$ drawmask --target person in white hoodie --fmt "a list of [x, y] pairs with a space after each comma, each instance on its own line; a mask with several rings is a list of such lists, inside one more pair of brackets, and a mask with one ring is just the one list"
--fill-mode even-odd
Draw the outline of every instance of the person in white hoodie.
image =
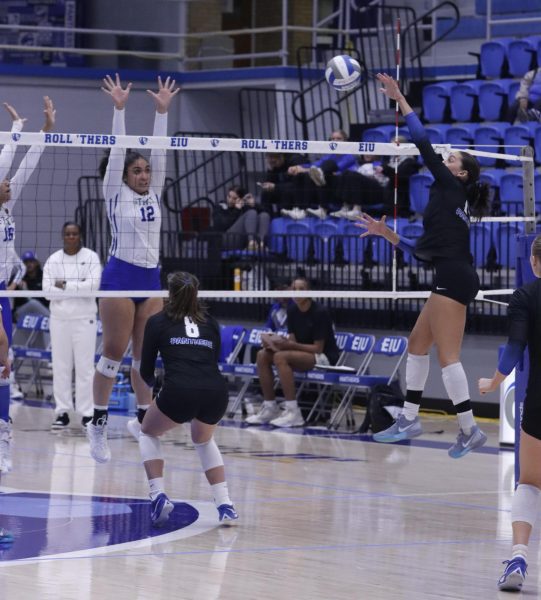
[[63, 249], [52, 254], [45, 262], [43, 276], [43, 289], [44, 293], [57, 292], [66, 292], [66, 298], [50, 297], [50, 327], [53, 373], [53, 392], [56, 409], [56, 418], [51, 427], [54, 430], [61, 430], [69, 426], [69, 412], [73, 408], [72, 387], [72, 374], [75, 366], [75, 405], [77, 412], [81, 414], [83, 428], [91, 421], [93, 413], [93, 400], [92, 387], [97, 329], [97, 306], [95, 298], [87, 297], [74, 297], [73, 293], [99, 290], [102, 270], [100, 259], [95, 252], [83, 246], [80, 227], [77, 223], [69, 221], [62, 226]]

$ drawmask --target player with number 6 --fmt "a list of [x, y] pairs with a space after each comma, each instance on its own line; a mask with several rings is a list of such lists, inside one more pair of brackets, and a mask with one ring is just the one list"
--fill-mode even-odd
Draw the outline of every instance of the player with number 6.
[[[103, 178], [103, 190], [112, 238], [108, 260], [103, 271], [100, 289], [109, 291], [120, 290], [160, 290], [159, 247], [161, 220], [160, 200], [166, 173], [166, 149], [152, 149], [149, 162], [142, 154], [113, 146], [109, 155], [99, 167]], [[99, 311], [103, 329], [103, 352], [97, 364], [93, 382], [94, 412], [92, 421], [87, 427], [91, 456], [102, 464], [111, 458], [107, 440], [108, 401], [123, 357], [131, 338], [132, 346], [131, 384], [135, 392], [140, 422], [151, 401], [151, 392], [140, 377], [139, 371], [143, 333], [148, 318], [161, 310], [163, 303], [160, 298], [141, 298], [110, 297], [99, 300]], [[125, 108], [131, 89], [131, 82], [124, 88], [117, 73], [114, 80], [109, 76], [104, 77], [102, 90], [112, 98], [114, 106], [112, 134], [125, 135]], [[147, 91], [154, 101], [156, 109], [153, 136], [167, 135], [167, 117], [170, 103], [179, 90], [175, 88], [175, 81], [168, 78], [163, 82], [158, 76], [158, 92]], [[129, 429], [136, 437], [139, 432], [138, 421], [129, 422]]]

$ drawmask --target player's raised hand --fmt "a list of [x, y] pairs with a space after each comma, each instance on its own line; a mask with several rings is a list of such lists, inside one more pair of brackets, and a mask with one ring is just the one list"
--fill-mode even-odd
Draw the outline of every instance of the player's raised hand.
[[127, 102], [132, 85], [132, 83], [128, 83], [125, 88], [122, 87], [118, 73], [115, 73], [115, 81], [108, 74], [103, 80], [103, 85], [101, 88], [104, 92], [111, 96], [115, 106], [119, 110], [123, 110]]
[[52, 100], [48, 96], [44, 96], [44, 108], [45, 122], [42, 128], [42, 132], [47, 132], [52, 130], [55, 124], [56, 114], [56, 108], [55, 110]]
[[167, 113], [172, 99], [180, 90], [179, 88], [175, 88], [176, 81], [172, 79], [168, 76], [163, 84], [161, 77], [158, 75], [158, 93], [147, 89], [147, 93], [151, 95], [155, 102], [157, 112], [161, 114]]
[[361, 237], [365, 237], [369, 235], [374, 235], [385, 236], [385, 233], [390, 229], [386, 224], [386, 215], [382, 216], [381, 220], [377, 220], [365, 213], [362, 213], [361, 216], [357, 217], [355, 225], [360, 228], [366, 229], [366, 231], [359, 236]]
[[6, 102], [4, 102], [3, 105], [6, 110], [9, 114], [13, 122], [14, 121], [21, 121], [22, 124], [28, 120], [25, 118], [21, 118], [18, 114], [16, 110], [13, 106]]
[[376, 77], [382, 86], [379, 90], [386, 95], [391, 99], [397, 101], [402, 98], [402, 93], [397, 82], [390, 76], [384, 73], [378, 73]]

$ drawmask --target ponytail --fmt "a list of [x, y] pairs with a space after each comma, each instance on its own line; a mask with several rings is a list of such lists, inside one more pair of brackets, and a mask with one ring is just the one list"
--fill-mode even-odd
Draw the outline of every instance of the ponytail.
[[197, 322], [201, 323], [205, 321], [206, 308], [201, 303], [198, 298], [199, 281], [195, 276], [187, 272], [174, 272], [169, 275], [167, 280], [169, 295], [168, 301], [164, 309], [166, 314], [174, 321], [179, 321], [187, 317]]
[[465, 185], [470, 215], [478, 219], [490, 213], [490, 189], [487, 183], [479, 182], [480, 171], [480, 167], [479, 163], [475, 157], [467, 152], [461, 151], [462, 168], [467, 171], [468, 175]]

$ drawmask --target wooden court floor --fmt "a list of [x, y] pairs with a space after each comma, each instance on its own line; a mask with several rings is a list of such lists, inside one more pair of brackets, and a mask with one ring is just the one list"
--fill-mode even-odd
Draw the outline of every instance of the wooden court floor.
[[[423, 419], [426, 435], [409, 445], [381, 445], [365, 439], [240, 428], [237, 424], [220, 427], [216, 438], [224, 454], [231, 494], [241, 518], [235, 527], [218, 526], [215, 509], [185, 428], [180, 428], [164, 440], [168, 495], [177, 502], [170, 527], [155, 532], [148, 523], [147, 488], [136, 443], [125, 430], [125, 416], [111, 419], [112, 462], [97, 466], [88, 455], [88, 444], [77, 428], [56, 435], [49, 432], [52, 410], [19, 405], [12, 410], [15, 423], [14, 470], [1, 481], [0, 525], [11, 529], [17, 537], [11, 549], [0, 550], [0, 599], [116, 599], [346, 599], [395, 600], [509, 598], [508, 594], [497, 592], [496, 583], [510, 548], [510, 501], [513, 482], [513, 453], [498, 451], [496, 423], [483, 423], [490, 437], [487, 450], [452, 461], [446, 452], [455, 432], [454, 420], [430, 416]], [[530, 565], [523, 596], [538, 598], [537, 535], [530, 551]]]

